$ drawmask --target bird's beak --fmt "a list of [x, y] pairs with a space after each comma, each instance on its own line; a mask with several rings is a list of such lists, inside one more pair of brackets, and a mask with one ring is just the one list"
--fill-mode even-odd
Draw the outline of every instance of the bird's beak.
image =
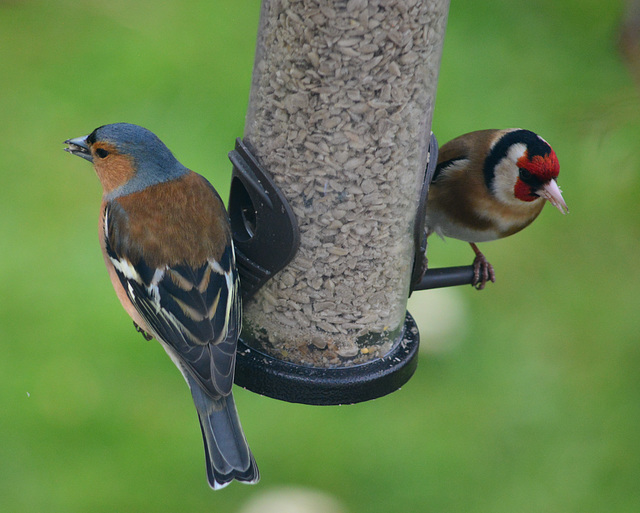
[[81, 157], [93, 163], [93, 158], [90, 151], [89, 147], [86, 142], [86, 138], [89, 136], [84, 136], [71, 139], [69, 139], [64, 142], [70, 147], [63, 149], [68, 152], [74, 155]]
[[568, 208], [562, 196], [562, 193], [557, 183], [554, 179], [552, 179], [541, 187], [543, 188], [536, 191], [539, 196], [547, 200], [563, 214], [565, 214], [569, 212]]

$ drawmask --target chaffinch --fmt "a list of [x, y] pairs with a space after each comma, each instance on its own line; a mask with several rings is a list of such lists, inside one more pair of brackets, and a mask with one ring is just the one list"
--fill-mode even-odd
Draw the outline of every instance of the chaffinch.
[[559, 164], [556, 154], [546, 141], [531, 131], [520, 129], [482, 130], [462, 135], [445, 144], [439, 151], [438, 162], [429, 190], [426, 213], [427, 236], [433, 233], [469, 242], [476, 255], [474, 262], [474, 287], [482, 290], [488, 280], [495, 281], [494, 269], [474, 243], [498, 239], [514, 234], [527, 226], [538, 216], [547, 200], [563, 214], [569, 211], [556, 181], [559, 174]]
[[103, 195], [99, 223], [99, 239], [111, 281], [123, 307], [146, 338], [156, 337], [189, 384], [199, 418], [204, 442], [208, 482], [213, 489], [223, 488], [234, 479], [247, 483], [257, 483], [259, 472], [242, 430], [232, 394], [237, 340], [241, 329], [241, 301], [231, 232], [224, 205], [216, 191], [205, 178], [183, 166], [163, 143], [149, 130], [132, 124], [118, 123], [99, 127], [87, 136], [67, 140], [65, 150], [91, 162], [103, 187]]

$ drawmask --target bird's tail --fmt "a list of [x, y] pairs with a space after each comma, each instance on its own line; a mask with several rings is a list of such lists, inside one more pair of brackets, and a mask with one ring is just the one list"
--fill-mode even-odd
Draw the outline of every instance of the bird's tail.
[[223, 488], [235, 479], [246, 484], [254, 484], [258, 482], [260, 477], [257, 465], [248, 445], [242, 429], [232, 394], [214, 400], [189, 376], [188, 380], [198, 414], [204, 442], [207, 476], [209, 484], [212, 488], [217, 489]]

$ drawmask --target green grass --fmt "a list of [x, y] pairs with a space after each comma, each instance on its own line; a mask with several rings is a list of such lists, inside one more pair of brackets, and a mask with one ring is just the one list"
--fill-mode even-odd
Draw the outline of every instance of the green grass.
[[[259, 1], [173, 2], [12, 1], [0, 2], [0, 161], [2, 168], [0, 192], [0, 341], [4, 353], [0, 363], [0, 494], [3, 512], [240, 511], [243, 504], [266, 491], [296, 485], [331, 493], [351, 512], [635, 512], [640, 502], [640, 443], [640, 322], [639, 318], [640, 190], [640, 98], [616, 47], [616, 32], [623, 7], [621, 1], [452, 1], [433, 127], [441, 142], [475, 128], [522, 126], [539, 132], [554, 146], [563, 168], [559, 179], [571, 212], [566, 218], [548, 208], [524, 233], [482, 247], [498, 272], [498, 282], [480, 294], [468, 287], [448, 292], [463, 313], [464, 330], [441, 334], [445, 349], [423, 352], [417, 374], [401, 391], [379, 400], [354, 406], [320, 408], [283, 403], [237, 389], [236, 396], [243, 423], [264, 477], [257, 488], [234, 485], [216, 494], [206, 487], [201, 442], [195, 414], [182, 378], [158, 345], [138, 337], [112, 292], [98, 248], [96, 228], [100, 189], [89, 165], [62, 152], [62, 141], [109, 122], [130, 121], [155, 130], [185, 164], [206, 175], [226, 198], [230, 169], [226, 154], [243, 131], [259, 11]], [[469, 264], [472, 252], [462, 242], [433, 240], [428, 253], [432, 266]], [[417, 301], [411, 312], [423, 323], [423, 346], [430, 348], [429, 325], [439, 320]], [[421, 292], [438, 302], [439, 292]]]

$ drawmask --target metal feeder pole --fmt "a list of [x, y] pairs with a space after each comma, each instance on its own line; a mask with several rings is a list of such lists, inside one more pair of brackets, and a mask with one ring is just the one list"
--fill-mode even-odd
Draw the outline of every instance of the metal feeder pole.
[[[415, 367], [418, 331], [406, 311], [415, 252], [414, 228], [428, 157], [429, 138], [449, 0], [263, 0], [249, 105], [242, 144], [285, 197], [299, 228], [299, 245], [288, 264], [268, 279], [244, 304], [244, 325], [238, 362], [237, 382], [258, 392], [291, 401], [324, 404], [361, 401], [389, 393], [408, 380]], [[261, 231], [259, 208], [240, 208], [243, 219], [250, 218], [245, 238]], [[386, 369], [404, 358], [413, 361], [394, 379], [388, 378]], [[300, 385], [296, 378], [287, 386], [287, 374], [292, 367], [308, 388], [301, 392], [282, 390]], [[380, 388], [367, 384], [367, 369], [386, 375]], [[243, 368], [243, 357], [252, 359], [251, 365], [269, 367], [261, 377]]]

